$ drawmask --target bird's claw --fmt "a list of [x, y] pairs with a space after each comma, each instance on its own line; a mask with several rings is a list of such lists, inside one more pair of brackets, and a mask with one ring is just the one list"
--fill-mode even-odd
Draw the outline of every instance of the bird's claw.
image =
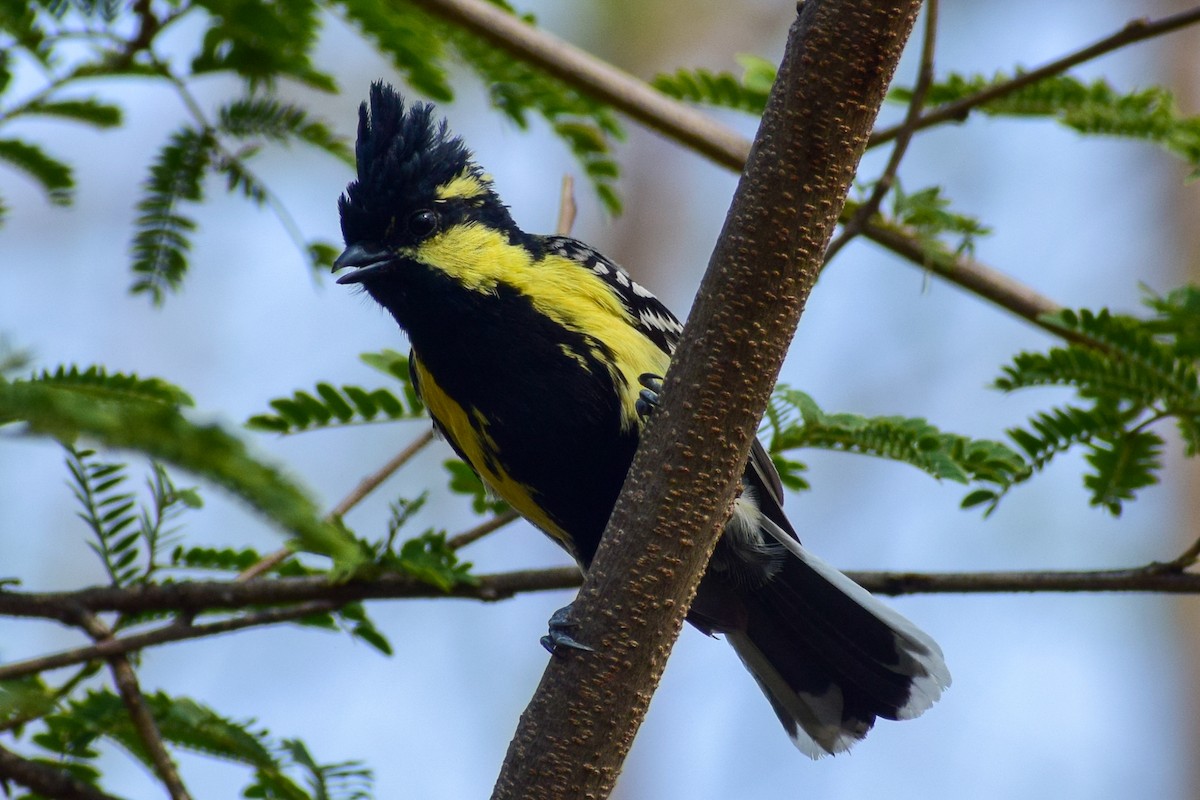
[[596, 652], [593, 648], [576, 640], [567, 631], [578, 627], [577, 623], [571, 621], [572, 606], [568, 605], [554, 612], [548, 620], [548, 634], [540, 638], [540, 644], [553, 655], [561, 654], [560, 649], [571, 649], [589, 652]]
[[643, 387], [635, 404], [635, 409], [642, 420], [646, 420], [660, 404], [660, 396], [663, 386], [663, 377], [652, 373], [645, 373], [639, 376], [639, 382]]

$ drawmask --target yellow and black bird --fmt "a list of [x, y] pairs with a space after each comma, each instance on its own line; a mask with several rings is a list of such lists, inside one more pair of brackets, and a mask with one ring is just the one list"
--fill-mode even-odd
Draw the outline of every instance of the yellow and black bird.
[[[519, 229], [470, 152], [426, 103], [407, 106], [392, 87], [376, 82], [360, 111], [356, 152], [357, 176], [338, 202], [346, 247], [334, 268], [354, 268], [337, 282], [360, 285], [393, 316], [410, 340], [412, 376], [438, 430], [492, 491], [569, 551], [584, 570], [589, 566], [634, 454], [644, 416], [655, 401], [653, 376], [664, 375], [682, 327], [668, 309], [604, 255], [571, 237], [531, 235]], [[908, 719], [925, 712], [951, 682], [940, 649], [930, 637], [802, 547], [781, 508], [782, 486], [764, 449], [756, 443], [743, 480], [744, 488], [686, 618], [705, 634], [724, 634], [759, 684], [797, 747], [812, 757], [843, 751], [866, 734], [877, 718]], [[565, 630], [563, 614], [551, 618], [550, 646], [579, 646]]]

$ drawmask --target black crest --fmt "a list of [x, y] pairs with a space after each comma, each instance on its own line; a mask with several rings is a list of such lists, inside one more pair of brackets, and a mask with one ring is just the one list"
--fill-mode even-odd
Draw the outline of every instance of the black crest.
[[338, 201], [343, 234], [346, 243], [382, 240], [391, 220], [402, 211], [427, 205], [434, 199], [437, 188], [467, 170], [480, 174], [463, 142], [449, 133], [445, 120], [437, 118], [432, 104], [418, 103], [406, 109], [403, 97], [392, 86], [376, 81], [371, 87], [368, 101], [360, 105], [356, 152], [357, 176]]

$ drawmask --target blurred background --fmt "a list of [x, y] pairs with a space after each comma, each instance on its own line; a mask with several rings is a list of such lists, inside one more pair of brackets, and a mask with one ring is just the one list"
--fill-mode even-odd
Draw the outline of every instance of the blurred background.
[[[851, 754], [814, 763], [794, 751], [756, 686], [727, 646], [685, 629], [614, 796], [618, 798], [1056, 798], [1189, 798], [1197, 795], [1197, 599], [1148, 596], [1046, 594], [912, 597], [891, 602], [941, 642], [955, 685], [932, 711], [914, 722], [881, 724]], [[363, 297], [309, 273], [276, 217], [219, 194], [195, 214], [200, 226], [185, 290], [159, 310], [127, 292], [131, 220], [149, 159], [185, 115], [173, 93], [133, 79], [102, 88], [129, 110], [125, 127], [102, 135], [55, 123], [28, 129], [78, 168], [79, 197], [73, 209], [50, 208], [38, 190], [11, 171], [0, 172], [12, 215], [0, 232], [0, 331], [33, 352], [38, 368], [71, 362], [164, 377], [193, 393], [198, 414], [237, 426], [277, 397], [322, 381], [376, 385], [359, 352], [407, 347], [390, 318]], [[537, 642], [549, 614], [571, 598], [559, 591], [488, 605], [457, 600], [371, 603], [370, 611], [397, 651], [390, 659], [345, 636], [294, 628], [269, 629], [159, 648], [144, 657], [142, 684], [201, 699], [220, 712], [306, 741], [321, 762], [362, 759], [376, 771], [379, 798], [462, 798], [488, 795], [513, 730], [548, 658]], [[899, 177], [909, 191], [940, 184], [956, 210], [977, 216], [995, 230], [977, 243], [976, 256], [1067, 306], [1138, 311], [1141, 282], [1161, 292], [1197, 276], [1197, 191], [1183, 165], [1145, 144], [1088, 139], [1046, 122], [974, 119], [916, 137]], [[1176, 441], [1166, 484], [1147, 489], [1119, 520], [1086, 505], [1081, 459], [1063, 458], [1040, 479], [1012, 493], [989, 520], [958, 508], [962, 487], [938, 484], [908, 467], [853, 456], [804, 453], [814, 490], [789, 500], [788, 512], [808, 546], [842, 569], [989, 570], [1123, 567], [1172, 558], [1197, 536], [1195, 470], [1184, 464]], [[863, 242], [855, 242], [827, 270], [810, 300], [781, 380], [806, 390], [828, 411], [923, 416], [947, 430], [991, 439], [1058, 398], [1031, 392], [1005, 397], [987, 386], [1014, 352], [1048, 345], [1045, 333]], [[625, 215], [608, 219], [581, 180], [576, 234], [621, 263], [682, 316], [692, 299], [728, 206], [737, 177], [633, 125], [619, 152]], [[682, 66], [737, 70], [734, 54], [753, 53], [777, 62], [794, 9], [791, 2], [746, 2], [635, 0], [596, 2], [521, 2], [548, 29], [644, 78]], [[105, 580], [74, 512], [61, 448], [9, 436], [0, 441], [0, 576], [23, 575], [27, 590], [69, 589]], [[1044, 63], [1116, 30], [1135, 17], [1170, 13], [1171, 3], [942, 2], [937, 72], [985, 73]], [[442, 108], [528, 231], [552, 230], [562, 175], [579, 169], [543, 125], [523, 133], [486, 109], [485, 89], [464, 74], [455, 103]], [[330, 507], [424, 429], [408, 424], [293, 436], [248, 435], [255, 451], [285, 465]], [[257, 165], [307, 235], [339, 240], [335, 200], [351, 176], [345, 166], [311, 151], [279, 149]], [[1128, 90], [1157, 83], [1172, 86], [1185, 110], [1197, 111], [1200, 30], [1194, 28], [1111, 54], [1074, 72]], [[393, 71], [332, 19], [318, 57], [336, 68], [342, 95], [304, 98], [349, 137], [369, 82]], [[276, 549], [279, 536], [215, 489], [205, 488], [206, 510], [188, 517], [188, 543]], [[566, 555], [522, 522], [465, 550], [480, 571], [565, 564]], [[441, 463], [451, 452], [440, 442], [347, 518], [361, 536], [383, 533], [389, 499], [443, 483]], [[2, 619], [0, 661], [18, 660], [81, 644], [74, 630]], [[235, 797], [246, 775], [238, 768], [183, 754], [182, 775], [197, 798]], [[414, 524], [461, 531], [478, 521], [460, 500], [437, 490]], [[107, 789], [134, 799], [162, 791], [128, 757], [110, 754]], [[197, 83], [200, 102], [224, 97], [233, 83]], [[755, 120], [723, 113], [721, 119], [751, 137]], [[887, 156], [869, 152], [862, 175], [875, 177]], [[917, 61], [910, 53], [897, 80], [910, 86]], [[888, 105], [885, 120], [898, 121], [904, 107]]]

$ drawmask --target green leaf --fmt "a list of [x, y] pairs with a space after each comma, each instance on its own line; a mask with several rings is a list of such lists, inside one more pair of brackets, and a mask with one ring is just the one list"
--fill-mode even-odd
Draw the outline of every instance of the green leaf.
[[56, 695], [44, 682], [40, 677], [35, 675], [13, 680], [0, 680], [0, 726], [7, 728], [24, 720], [31, 720], [44, 716], [53, 710], [57, 702]]
[[72, 170], [69, 166], [46, 154], [40, 147], [18, 139], [0, 139], [0, 160], [24, 172], [42, 187], [51, 203], [62, 206], [72, 203], [75, 184]]
[[[528, 114], [540, 114], [564, 140], [592, 183], [598, 197], [609, 212], [615, 214], [620, 211], [620, 200], [615, 188], [619, 167], [612, 155], [612, 144], [625, 136], [620, 121], [611, 108], [578, 91], [570, 85], [518, 59], [463, 27], [445, 24], [431, 18], [431, 23], [467, 66], [477, 74], [488, 88], [491, 104], [521, 128], [526, 127]], [[531, 15], [525, 15], [520, 19], [527, 24], [535, 24]]]
[[[941, 431], [922, 418], [888, 417], [868, 417], [850, 414], [827, 414], [805, 393], [781, 385], [772, 396], [764, 421], [769, 440], [768, 450], [778, 463], [781, 453], [797, 448], [810, 447], [870, 455], [910, 464], [938, 479], [946, 479], [965, 484], [983, 484], [1003, 490], [1028, 477], [1030, 468], [1023, 457], [1000, 442], [979, 440]], [[799, 488], [807, 488], [807, 483], [799, 474], [803, 464], [784, 460], [780, 472]], [[979, 493], [977, 488], [968, 497]]]
[[1124, 501], [1134, 499], [1137, 490], [1158, 482], [1157, 473], [1162, 469], [1161, 454], [1164, 440], [1152, 431], [1135, 430], [1110, 440], [1098, 439], [1092, 441], [1086, 460], [1095, 468], [1093, 473], [1085, 476], [1084, 484], [1092, 493], [1090, 503], [1104, 507], [1115, 516], [1120, 516]]
[[254, 415], [245, 424], [252, 429], [282, 433], [292, 433], [323, 428], [362, 424], [376, 421], [381, 413], [386, 420], [402, 420], [420, 418], [423, 412], [419, 403], [405, 402], [388, 390], [381, 388], [370, 391], [348, 385], [337, 388], [327, 382], [316, 385], [316, 395], [298, 389], [291, 397], [272, 399], [269, 404], [278, 413]]
[[31, 103], [25, 108], [25, 113], [68, 119], [102, 129], [118, 127], [122, 122], [122, 109], [118, 106], [104, 102], [94, 97], [52, 101], [42, 100]]
[[295, 536], [300, 547], [332, 557], [339, 572], [345, 573], [361, 567], [367, 557], [366, 550], [344, 527], [323, 521], [311, 497], [276, 468], [249, 455], [243, 442], [215, 424], [196, 424], [184, 417], [177, 406], [155, 401], [122, 399], [99, 402], [89, 392], [43, 380], [0, 382], [0, 421], [22, 421], [30, 431], [70, 442], [83, 435], [112, 448], [134, 450], [197, 475], [225, 488], [278, 526]]
[[444, 532], [430, 532], [404, 542], [398, 554], [391, 555], [384, 560], [386, 565], [404, 572], [443, 591], [449, 591], [459, 585], [472, 585], [476, 582], [470, 571], [472, 564], [460, 561], [455, 551], [446, 546], [446, 538]]
[[240, 99], [221, 107], [218, 113], [218, 130], [240, 139], [259, 137], [280, 142], [294, 140], [306, 143], [333, 155], [349, 165], [353, 165], [354, 158], [352, 150], [343, 138], [333, 133], [326, 123], [311, 119], [307, 111], [296, 105], [279, 101], [271, 97], [254, 96]]
[[949, 235], [957, 239], [948, 245], [957, 254], [973, 254], [976, 238], [991, 233], [991, 229], [974, 217], [950, 210], [950, 201], [942, 195], [940, 187], [929, 187], [910, 194], [905, 192], [900, 182], [895, 180], [892, 191], [892, 212], [895, 222], [905, 226], [928, 248], [942, 244], [942, 237]]
[[767, 97], [774, 80], [775, 67], [769, 62], [756, 56], [738, 56], [744, 67], [744, 74], [740, 80], [729, 72], [715, 72], [705, 69], [679, 69], [673, 74], [659, 74], [651, 82], [655, 88], [671, 97], [688, 102], [722, 108], [728, 108], [761, 116], [766, 105]]
[[258, 551], [248, 548], [241, 549], [225, 548], [193, 547], [187, 548], [177, 547], [172, 554], [171, 563], [172, 567], [240, 573], [259, 562], [263, 557]]
[[133, 242], [133, 269], [136, 279], [132, 287], [133, 293], [147, 293], [155, 304], [161, 304], [169, 293], [179, 289], [188, 267], [187, 254], [191, 247], [189, 237], [196, 227], [195, 223], [178, 210], [183, 202], [198, 202], [203, 199], [203, 177], [212, 164], [216, 153], [217, 143], [210, 133], [184, 127], [172, 135], [168, 143], [159, 152], [143, 185], [144, 194], [138, 205], [139, 215], [135, 222], [136, 231]]
[[291, 78], [317, 90], [333, 92], [336, 88], [333, 78], [313, 66], [311, 59], [320, 28], [320, 6], [313, 0], [277, 0], [271, 3], [262, 3], [251, 0], [197, 0], [196, 5], [208, 12], [209, 27], [205, 32], [200, 52], [191, 63], [195, 74], [230, 70], [245, 80], [251, 89], [263, 86], [270, 88], [281, 78]]
[[404, 77], [406, 83], [418, 92], [434, 100], [447, 102], [453, 99], [453, 90], [449, 83], [445, 62], [446, 53], [442, 26], [439, 21], [410, 4], [396, 4], [381, 0], [338, 0], [336, 5], [360, 34], [391, 59], [392, 64]]
[[[1184, 160], [1192, 167], [1193, 175], [1200, 174], [1200, 116], [1181, 115], [1173, 93], [1156, 86], [1123, 94], [1101, 78], [1088, 83], [1067, 75], [1056, 75], [1044, 78], [1032, 84], [984, 103], [977, 110], [990, 115], [1049, 117], [1082, 134], [1112, 136], [1137, 139], [1153, 143]], [[942, 105], [966, 98], [1007, 82], [1022, 72], [1018, 69], [1014, 74], [998, 73], [992, 77], [952, 74], [931, 86], [927, 98], [930, 104]], [[907, 89], [898, 89], [889, 94], [889, 99], [907, 103], [912, 93]]]
[[507, 503], [493, 496], [474, 471], [463, 461], [456, 459], [451, 459], [443, 462], [443, 466], [450, 473], [449, 488], [455, 493], [465, 495], [471, 498], [472, 508], [476, 514], [501, 513], [509, 509]]

